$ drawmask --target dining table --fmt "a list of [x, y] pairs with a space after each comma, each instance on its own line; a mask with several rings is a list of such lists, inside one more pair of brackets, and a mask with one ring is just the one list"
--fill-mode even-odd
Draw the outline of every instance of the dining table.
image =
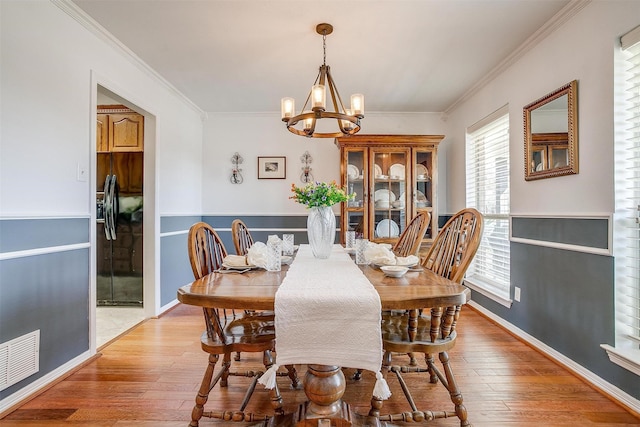
[[[240, 273], [226, 273], [214, 272], [179, 288], [177, 292], [178, 301], [185, 304], [209, 308], [247, 310], [276, 310], [276, 362], [280, 354], [278, 350], [278, 325], [277, 294], [292, 266], [282, 265], [281, 271], [268, 271], [258, 268]], [[374, 417], [358, 415], [352, 412], [348, 403], [342, 400], [346, 387], [346, 382], [341, 365], [322, 358], [322, 364], [315, 360], [307, 360], [307, 370], [303, 387], [308, 400], [304, 403], [283, 422], [274, 422], [270, 424], [294, 425], [298, 427], [349, 427], [359, 425], [381, 425]], [[380, 304], [378, 310], [404, 310], [421, 309], [439, 305], [453, 306], [466, 304], [470, 293], [467, 287], [417, 266], [400, 277], [388, 277], [377, 265], [363, 264], [357, 267], [379, 296]], [[348, 337], [342, 336], [326, 344], [332, 353], [338, 355], [351, 345]], [[306, 267], [313, 266], [317, 262], [320, 269], [330, 270], [333, 264], [331, 258], [314, 261], [311, 256], [307, 261]], [[339, 245], [334, 245], [332, 257], [339, 258], [346, 250]], [[323, 323], [312, 322], [313, 316], [309, 316], [310, 328], [322, 329]], [[322, 298], [316, 295], [313, 300], [304, 303], [312, 305]], [[323, 292], [327, 299], [334, 301], [331, 292]], [[348, 283], [337, 283], [337, 287], [350, 287]], [[301, 252], [308, 251], [308, 245], [301, 245]], [[351, 262], [356, 266], [351, 254]], [[335, 280], [342, 280], [339, 275]], [[294, 256], [294, 263], [298, 262]]]

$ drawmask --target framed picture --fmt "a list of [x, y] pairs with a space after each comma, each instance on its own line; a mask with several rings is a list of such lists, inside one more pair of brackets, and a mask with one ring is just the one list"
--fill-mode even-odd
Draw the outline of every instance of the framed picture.
[[258, 157], [258, 179], [286, 179], [286, 157]]

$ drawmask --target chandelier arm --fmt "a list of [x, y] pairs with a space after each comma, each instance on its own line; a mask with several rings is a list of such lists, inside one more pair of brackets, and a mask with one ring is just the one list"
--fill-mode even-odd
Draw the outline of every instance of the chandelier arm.
[[[294, 134], [307, 137], [320, 138], [333, 138], [348, 135], [353, 135], [360, 131], [360, 121], [358, 117], [348, 115], [340, 113], [330, 112], [324, 111], [326, 112], [311, 112], [303, 113], [293, 117], [286, 122], [287, 129]], [[339, 125], [341, 132], [315, 132], [316, 119], [330, 118], [338, 120]], [[295, 125], [306, 119], [313, 119], [312, 126], [307, 130], [295, 128]], [[353, 129], [349, 130], [344, 128], [342, 125], [342, 120], [348, 121], [354, 124]]]
[[[327, 79], [329, 84], [329, 88], [335, 113], [342, 113], [346, 114], [346, 110], [343, 103], [337, 87], [331, 75], [329, 67], [328, 66]], [[336, 104], [336, 98], [339, 101]], [[338, 109], [338, 103], [341, 106]]]

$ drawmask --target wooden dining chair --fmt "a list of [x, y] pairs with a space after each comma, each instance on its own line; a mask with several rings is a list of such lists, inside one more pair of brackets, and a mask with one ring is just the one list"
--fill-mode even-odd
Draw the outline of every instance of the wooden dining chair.
[[405, 257], [412, 255], [417, 255], [424, 236], [427, 230], [432, 215], [426, 211], [420, 211], [409, 223], [401, 234], [398, 240], [392, 248], [392, 250], [396, 256]]
[[[243, 412], [254, 390], [258, 379], [263, 372], [259, 371], [231, 372], [231, 354], [242, 352], [258, 352], [263, 354], [263, 362], [266, 371], [274, 362], [273, 355], [275, 348], [275, 330], [273, 313], [257, 312], [249, 313], [212, 308], [203, 308], [206, 328], [201, 337], [201, 348], [209, 354], [208, 363], [192, 412], [191, 427], [197, 427], [202, 416], [227, 420], [228, 414], [233, 413], [233, 421], [250, 421], [269, 418], [268, 416]], [[199, 279], [221, 267], [227, 252], [216, 231], [209, 225], [202, 221], [191, 226], [188, 236], [188, 254], [195, 279]], [[228, 376], [240, 376], [252, 378], [252, 382], [248, 388], [239, 410], [229, 411], [203, 411], [211, 390], [220, 382], [220, 387], [228, 387]], [[281, 396], [277, 384], [271, 392], [271, 403], [276, 415], [283, 415]], [[287, 366], [287, 373], [278, 373], [279, 376], [288, 375], [294, 388], [298, 386], [297, 374], [293, 366]], [[221, 368], [214, 377], [213, 373], [221, 354], [223, 358]]]
[[232, 223], [232, 236], [235, 249], [237, 255], [247, 255], [250, 248], [254, 242], [250, 232], [243, 221], [239, 219], [235, 219]]
[[[384, 350], [383, 363], [383, 373], [393, 372], [400, 383], [411, 411], [398, 414], [381, 415], [382, 401], [374, 397], [371, 402], [371, 409], [369, 415], [378, 417], [380, 421], [394, 421], [419, 422], [454, 416], [459, 418], [461, 426], [470, 426], [464, 405], [462, 394], [456, 382], [449, 360], [448, 351], [455, 346], [457, 334], [456, 329], [461, 307], [457, 306], [435, 306], [420, 310], [394, 311], [384, 312], [381, 326]], [[466, 270], [473, 259], [480, 244], [483, 227], [483, 217], [476, 209], [468, 208], [456, 213], [441, 229], [422, 263], [423, 268], [461, 284]], [[454, 411], [419, 410], [402, 376], [403, 372], [427, 375], [431, 383], [440, 382], [447, 390], [454, 407]], [[425, 357], [426, 367], [412, 366], [391, 366], [391, 353], [422, 353]], [[439, 370], [433, 358], [437, 353], [444, 372]]]

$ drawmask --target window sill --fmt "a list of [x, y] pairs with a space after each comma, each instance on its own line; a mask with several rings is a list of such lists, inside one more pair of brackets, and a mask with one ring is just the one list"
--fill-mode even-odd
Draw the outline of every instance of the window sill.
[[640, 350], [636, 349], [618, 349], [606, 344], [601, 344], [601, 347], [606, 351], [611, 362], [624, 368], [640, 376]]
[[492, 286], [481, 281], [476, 279], [464, 278], [464, 284], [471, 289], [496, 302], [508, 308], [510, 308], [512, 304], [512, 300], [510, 298], [506, 298], [502, 295], [496, 291], [491, 290]]

